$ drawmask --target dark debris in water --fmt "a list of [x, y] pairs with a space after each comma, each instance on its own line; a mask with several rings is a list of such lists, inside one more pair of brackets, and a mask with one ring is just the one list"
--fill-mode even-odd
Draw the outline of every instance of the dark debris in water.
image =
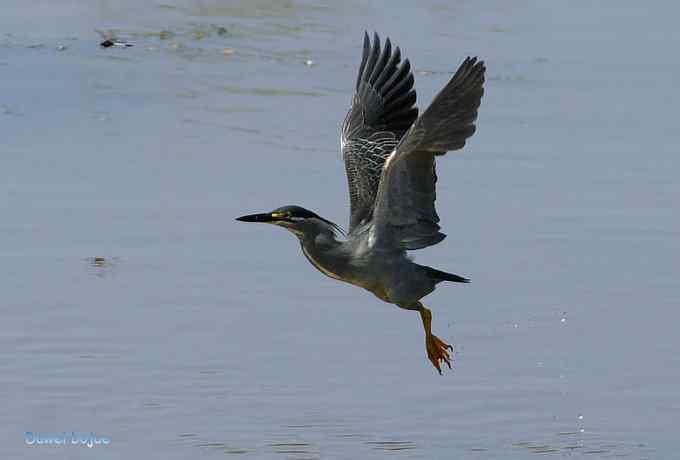
[[228, 32], [227, 28], [223, 26], [211, 25], [211, 26], [215, 31], [215, 33], [219, 36], [224, 36], [228, 34]]
[[131, 47], [134, 45], [133, 44], [116, 40], [108, 39], [106, 39], [100, 43], [100, 46], [105, 48], [114, 47]]
[[92, 266], [97, 267], [103, 267], [107, 265], [107, 261], [105, 257], [99, 256], [96, 256], [88, 258], [88, 260]]
[[120, 259], [117, 257], [94, 256], [83, 259], [89, 266], [93, 268], [93, 271], [96, 276], [102, 278], [111, 274], [116, 266]]
[[121, 47], [125, 48], [134, 46], [132, 44], [116, 38], [117, 33], [112, 30], [95, 30], [102, 38], [104, 40], [100, 42], [100, 46], [104, 48], [117, 47]]

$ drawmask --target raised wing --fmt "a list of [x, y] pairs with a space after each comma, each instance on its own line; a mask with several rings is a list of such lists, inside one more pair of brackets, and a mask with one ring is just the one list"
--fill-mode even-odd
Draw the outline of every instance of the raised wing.
[[408, 59], [401, 61], [401, 53], [397, 46], [392, 53], [391, 41], [387, 38], [382, 49], [379, 37], [375, 33], [372, 44], [366, 32], [364, 39], [363, 52], [351, 107], [344, 120], [341, 135], [341, 146], [347, 174], [350, 198], [350, 233], [363, 222], [370, 220], [385, 160], [392, 152], [404, 134], [417, 118], [418, 110], [414, 105], [416, 101], [416, 93], [413, 88], [414, 80]]
[[445, 238], [438, 225], [439, 219], [434, 204], [436, 196], [435, 187], [437, 178], [435, 170], [435, 157], [463, 147], [467, 138], [473, 135], [479, 106], [482, 98], [485, 69], [484, 63], [474, 58], [467, 58], [449, 82], [404, 136], [395, 150], [387, 160], [384, 166], [373, 213], [374, 235], [378, 243], [400, 246], [404, 249], [418, 249], [436, 244]]

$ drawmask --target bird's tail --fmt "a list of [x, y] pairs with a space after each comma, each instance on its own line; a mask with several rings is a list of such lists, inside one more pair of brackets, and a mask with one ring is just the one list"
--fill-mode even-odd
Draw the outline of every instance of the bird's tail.
[[458, 275], [445, 272], [426, 266], [422, 266], [425, 270], [428, 277], [436, 281], [436, 282], [447, 281], [463, 283], [469, 283], [470, 281], [469, 279]]

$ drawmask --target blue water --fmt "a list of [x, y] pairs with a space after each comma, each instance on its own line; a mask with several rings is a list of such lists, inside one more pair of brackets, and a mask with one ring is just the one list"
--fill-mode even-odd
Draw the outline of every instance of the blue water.
[[[0, 17], [0, 277], [0, 408], [0, 453], [3, 458], [185, 458], [189, 457], [383, 459], [522, 459], [535, 457], [668, 459], [677, 457], [680, 294], [676, 275], [680, 250], [678, 131], [678, 7], [624, 2], [613, 4], [521, 2], [332, 2], [177, 0], [158, 2], [24, 2], [9, 0]], [[472, 278], [471, 285], [443, 285], [424, 301], [434, 312], [434, 332], [456, 346], [454, 369], [439, 378], [426, 358], [419, 318], [352, 287], [323, 277], [303, 259], [294, 238], [276, 228], [235, 223], [236, 216], [295, 202], [345, 226], [349, 205], [337, 133], [351, 97], [364, 28], [391, 37], [415, 66], [420, 108], [424, 108], [466, 55], [479, 55], [487, 62], [488, 76], [476, 134], [464, 149], [439, 161], [438, 208], [447, 241], [414, 254], [423, 263]], [[108, 446], [26, 445], [24, 433], [91, 432], [111, 439]], [[134, 47], [101, 49], [97, 29], [131, 42]]]

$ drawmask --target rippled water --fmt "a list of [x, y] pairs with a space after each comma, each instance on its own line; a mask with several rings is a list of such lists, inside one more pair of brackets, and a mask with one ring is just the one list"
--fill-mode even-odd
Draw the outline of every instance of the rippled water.
[[[0, 188], [1, 319], [0, 324], [0, 452], [3, 458], [90, 458], [87, 447], [25, 445], [24, 433], [91, 432], [110, 438], [110, 445], [95, 447], [97, 458], [323, 458], [519, 459], [538, 456], [650, 459], [676, 457], [680, 370], [678, 259], [680, 249], [678, 131], [677, 7], [624, 2], [613, 4], [521, 2], [337, 2], [177, 0], [154, 2], [68, 1], [27, 3], [9, 0], [0, 17]], [[391, 36], [415, 66], [420, 105], [425, 106], [467, 54], [486, 59], [489, 79], [476, 134], [463, 151], [440, 161], [438, 205], [447, 241], [416, 254], [419, 261], [473, 278], [470, 286], [444, 285], [425, 300], [434, 312], [434, 332], [456, 346], [454, 370], [439, 378], [426, 359], [419, 319], [354, 288], [322, 277], [302, 258], [295, 240], [280, 230], [236, 223], [233, 217], [297, 202], [343, 225], [347, 219], [346, 185], [337, 132], [350, 100], [364, 28]], [[134, 43], [132, 48], [100, 48], [98, 31]]]

